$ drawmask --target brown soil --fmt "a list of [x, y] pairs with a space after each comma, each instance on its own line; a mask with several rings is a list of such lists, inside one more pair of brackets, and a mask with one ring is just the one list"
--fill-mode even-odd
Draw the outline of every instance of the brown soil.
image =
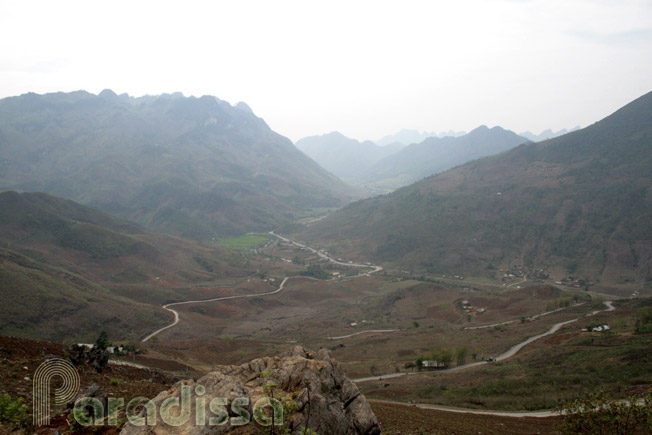
[[392, 404], [375, 401], [371, 401], [372, 408], [379, 419], [384, 434], [444, 434], [448, 435], [465, 434], [494, 434], [498, 435], [511, 434], [554, 434], [561, 433], [556, 429], [561, 421], [560, 417], [541, 418], [519, 417], [504, 417], [448, 412], [418, 408], [414, 406]]
[[[31, 409], [32, 401], [32, 378], [37, 367], [47, 359], [55, 357], [65, 359], [66, 347], [60, 344], [0, 336], [0, 392], [6, 392], [14, 399], [21, 398]], [[81, 379], [80, 384], [82, 388], [94, 383], [99, 385], [110, 397], [124, 398], [126, 403], [134, 397], [141, 397], [153, 398], [161, 391], [170, 387], [172, 383], [170, 377], [162, 373], [133, 367], [108, 365], [101, 374], [86, 366], [76, 366]], [[67, 414], [60, 408], [57, 415], [52, 418], [50, 426], [37, 428], [34, 433], [43, 434], [50, 434], [58, 430], [61, 434], [70, 429], [66, 420]], [[106, 428], [95, 433], [118, 433], [114, 428]], [[7, 429], [0, 427], [0, 433]]]

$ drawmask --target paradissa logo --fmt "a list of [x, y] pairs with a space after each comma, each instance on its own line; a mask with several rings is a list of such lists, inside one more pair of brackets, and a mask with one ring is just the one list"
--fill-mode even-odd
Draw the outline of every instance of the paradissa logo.
[[[194, 407], [191, 406], [192, 387], [188, 385], [181, 385], [180, 397], [171, 397], [166, 399], [161, 403], [158, 412], [162, 421], [169, 426], [182, 426], [191, 421], [193, 407], [195, 411], [194, 425], [201, 426], [216, 426], [223, 425], [228, 422], [233, 426], [240, 426], [250, 423], [252, 417], [248, 409], [250, 402], [249, 397], [240, 397], [232, 399], [230, 405], [227, 398], [213, 398], [207, 403], [207, 399], [202, 397], [205, 393], [205, 387], [200, 384], [195, 387], [196, 396]], [[157, 410], [155, 402], [143, 397], [133, 398], [124, 408], [124, 398], [109, 398], [106, 420], [106, 425], [115, 426], [119, 424], [117, 420], [118, 410], [124, 409], [128, 421], [135, 426], [152, 426], [157, 424]], [[83, 426], [105, 426], [105, 413], [104, 404], [96, 398], [81, 398], [75, 402], [73, 413], [75, 419]], [[266, 397], [258, 400], [253, 407], [253, 418], [259, 425], [268, 426], [272, 424], [283, 425], [283, 407], [280, 401]], [[268, 416], [263, 411], [270, 407], [274, 417]]]
[[[143, 397], [134, 398], [125, 405], [124, 398], [108, 398], [105, 403], [95, 397], [80, 397], [75, 402], [72, 415], [77, 422], [83, 426], [119, 426], [118, 411], [123, 410], [127, 419], [133, 426], [152, 426], [157, 424], [159, 415], [162, 422], [170, 426], [181, 426], [190, 422], [193, 407], [195, 411], [193, 423], [198, 426], [217, 426], [229, 423], [233, 426], [241, 426], [251, 422], [252, 416], [249, 411], [250, 399], [246, 397], [232, 398], [229, 404], [228, 398], [213, 398], [207, 402], [205, 386], [199, 384], [194, 387], [195, 403], [191, 407], [193, 387], [181, 384], [180, 397], [171, 397], [163, 400], [158, 411], [155, 403], [151, 400]], [[39, 366], [35, 372], [33, 384], [33, 405], [34, 412], [33, 421], [35, 426], [48, 425], [50, 421], [50, 385], [54, 378], [59, 377], [63, 380], [62, 386], [54, 390], [55, 405], [63, 405], [72, 401], [79, 392], [80, 380], [79, 375], [70, 362], [60, 359], [50, 359]], [[253, 418], [260, 426], [283, 425], [283, 407], [281, 402], [273, 398], [264, 397], [258, 400], [253, 407]]]
[[79, 390], [80, 382], [79, 375], [70, 362], [57, 358], [53, 358], [46, 361], [39, 366], [34, 373], [33, 382], [33, 423], [35, 426], [46, 425], [50, 424], [50, 402], [51, 394], [50, 385], [52, 380], [57, 377], [62, 378], [62, 386], [54, 390], [54, 401], [56, 405], [63, 405], [74, 399]]

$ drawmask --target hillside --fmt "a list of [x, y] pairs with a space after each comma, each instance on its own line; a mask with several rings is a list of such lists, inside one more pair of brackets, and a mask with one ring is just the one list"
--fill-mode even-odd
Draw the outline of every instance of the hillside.
[[354, 181], [359, 180], [366, 170], [379, 160], [396, 152], [403, 147], [399, 144], [390, 144], [386, 146], [379, 146], [370, 141], [361, 142], [347, 137], [338, 132], [332, 132], [324, 135], [307, 137], [295, 142], [296, 147], [305, 153], [327, 170], [346, 181]]
[[648, 93], [608, 117], [586, 128], [545, 142], [525, 144], [505, 153], [469, 163], [384, 196], [357, 202], [311, 226], [300, 237], [306, 240], [318, 240], [328, 245], [340, 244], [361, 257], [390, 262], [417, 269], [438, 272], [456, 271], [494, 276], [499, 266], [522, 265], [529, 270], [549, 268], [557, 278], [571, 274], [595, 281], [618, 283], [652, 281], [652, 122], [652, 93]]
[[146, 331], [169, 322], [169, 315], [159, 309], [159, 305], [166, 301], [179, 299], [184, 296], [185, 288], [200, 282], [218, 282], [226, 276], [245, 276], [249, 271], [237, 265], [232, 253], [215, 247], [205, 246], [175, 238], [148, 233], [134, 225], [122, 223], [106, 215], [72, 202], [41, 193], [20, 193], [5, 191], [0, 194], [0, 334], [55, 340], [92, 339], [104, 328], [114, 337], [137, 339]]
[[196, 239], [274, 227], [314, 208], [341, 206], [352, 198], [352, 189], [297, 150], [288, 139], [274, 132], [243, 103], [233, 106], [214, 97], [188, 98], [178, 94], [134, 98], [105, 90], [97, 96], [83, 91], [42, 95], [30, 94], [0, 100], [0, 188], [22, 191], [42, 191], [70, 199], [125, 219], [135, 221], [150, 229]]
[[407, 146], [395, 154], [385, 157], [369, 167], [360, 179], [366, 183], [387, 188], [395, 188], [407, 185], [426, 177], [452, 168], [458, 165], [483, 157], [503, 152], [527, 141], [526, 139], [500, 127], [489, 128], [482, 126], [465, 135], [457, 137], [430, 137], [419, 143], [414, 143]]

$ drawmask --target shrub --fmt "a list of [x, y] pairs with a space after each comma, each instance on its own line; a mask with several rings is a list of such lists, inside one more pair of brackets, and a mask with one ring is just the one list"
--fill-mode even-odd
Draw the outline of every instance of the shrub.
[[597, 394], [589, 394], [585, 399], [578, 399], [567, 403], [558, 409], [562, 416], [563, 420], [561, 428], [564, 433], [575, 434], [604, 434], [623, 435], [635, 433], [652, 433], [652, 392], [643, 398], [634, 396], [630, 397], [625, 400], [617, 400], [601, 391]]
[[31, 428], [31, 417], [27, 405], [23, 403], [22, 397], [14, 400], [6, 393], [2, 393], [0, 396], [0, 423], [8, 425], [14, 430]]

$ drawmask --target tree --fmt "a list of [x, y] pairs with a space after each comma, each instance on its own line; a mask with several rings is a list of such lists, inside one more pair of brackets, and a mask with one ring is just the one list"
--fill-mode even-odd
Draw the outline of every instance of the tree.
[[430, 352], [429, 359], [437, 361], [439, 365], [445, 367], [443, 368], [449, 367], [453, 359], [453, 353], [450, 349], [444, 348], [439, 348], [441, 349], [436, 349]]
[[98, 349], [105, 350], [109, 347], [111, 343], [109, 342], [108, 337], [106, 331], [101, 331], [101, 332], [96, 340], [95, 345]]
[[308, 266], [306, 271], [301, 273], [301, 275], [315, 277], [313, 278], [322, 279], [328, 279], [330, 278], [330, 274], [319, 266], [320, 265], [312, 264]]

